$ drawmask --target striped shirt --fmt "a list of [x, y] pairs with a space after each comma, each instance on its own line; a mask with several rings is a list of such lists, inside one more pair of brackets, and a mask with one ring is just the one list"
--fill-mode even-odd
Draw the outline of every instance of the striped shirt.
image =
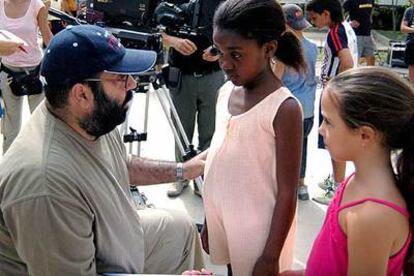
[[357, 39], [355, 34], [352, 28], [349, 23], [344, 21], [344, 22], [338, 24], [331, 28], [327, 34], [325, 44], [323, 61], [321, 71], [321, 82], [325, 85], [327, 81], [335, 76], [339, 73], [340, 61], [338, 54], [341, 50], [348, 48], [350, 50], [354, 63], [354, 67], [356, 67], [358, 63], [358, 54]]

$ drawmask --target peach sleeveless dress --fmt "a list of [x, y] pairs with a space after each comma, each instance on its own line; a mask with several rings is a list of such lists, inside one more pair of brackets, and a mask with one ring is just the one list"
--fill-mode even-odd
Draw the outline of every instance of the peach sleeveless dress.
[[[275, 146], [275, 136], [273, 122], [279, 107], [286, 99], [293, 97], [289, 90], [283, 87], [269, 95], [245, 113], [235, 116], [230, 115], [228, 108], [229, 99], [234, 87], [232, 83], [228, 82], [220, 89], [216, 109], [216, 126], [206, 163], [204, 189], [203, 198], [209, 234], [209, 241], [210, 255], [212, 263], [222, 265], [231, 263], [234, 275], [238, 276], [251, 275], [254, 266], [262, 252], [268, 237], [277, 194], [277, 179]], [[290, 269], [293, 261], [293, 251], [295, 239], [296, 222], [295, 218], [280, 257], [280, 271]]]

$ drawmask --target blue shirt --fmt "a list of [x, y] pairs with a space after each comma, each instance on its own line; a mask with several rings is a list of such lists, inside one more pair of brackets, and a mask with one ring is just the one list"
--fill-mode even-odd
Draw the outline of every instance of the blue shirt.
[[293, 68], [287, 67], [282, 77], [282, 81], [285, 85], [299, 101], [301, 103], [303, 111], [304, 119], [314, 117], [314, 105], [317, 82], [316, 80], [315, 69], [318, 52], [318, 49], [316, 45], [308, 39], [304, 38], [301, 42], [304, 53], [305, 61], [307, 65], [307, 71], [305, 74], [296, 72]]

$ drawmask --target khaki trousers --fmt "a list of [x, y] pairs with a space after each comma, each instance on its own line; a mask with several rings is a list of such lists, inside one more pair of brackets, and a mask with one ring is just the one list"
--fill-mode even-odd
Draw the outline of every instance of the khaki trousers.
[[204, 268], [200, 237], [194, 223], [191, 222], [189, 218], [185, 213], [173, 210], [153, 209], [138, 210], [138, 212], [144, 233], [145, 251], [145, 257], [144, 274], [180, 274], [186, 270], [199, 269]]

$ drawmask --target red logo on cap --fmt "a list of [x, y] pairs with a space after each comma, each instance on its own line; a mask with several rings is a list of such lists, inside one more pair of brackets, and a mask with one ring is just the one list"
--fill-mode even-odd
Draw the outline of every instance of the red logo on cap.
[[112, 49], [116, 49], [119, 48], [119, 42], [118, 40], [115, 36], [111, 35], [108, 38], [108, 44]]
[[299, 10], [295, 11], [295, 17], [298, 18], [298, 19], [303, 17], [303, 13], [302, 10]]

